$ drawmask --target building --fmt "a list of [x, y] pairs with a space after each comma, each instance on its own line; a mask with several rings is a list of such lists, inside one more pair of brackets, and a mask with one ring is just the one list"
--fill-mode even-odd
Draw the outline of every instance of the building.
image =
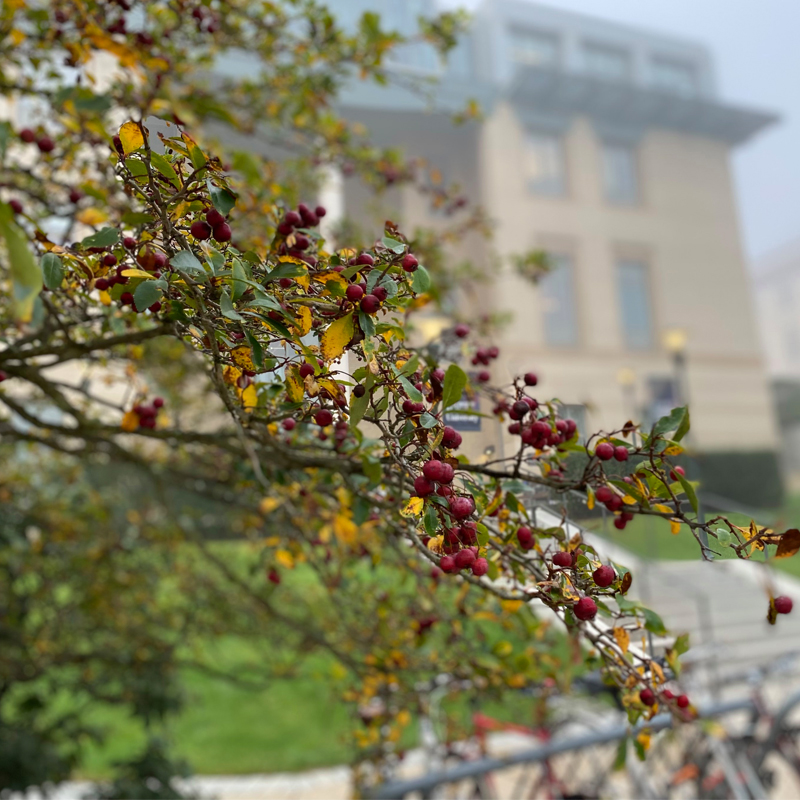
[[754, 264], [753, 274], [758, 322], [763, 342], [767, 371], [771, 382], [780, 432], [781, 453], [785, 473], [794, 487], [800, 486], [800, 241], [793, 241], [768, 254]]
[[[490, 246], [505, 263], [475, 297], [459, 299], [466, 314], [506, 309], [514, 314], [499, 343], [503, 358], [493, 372], [500, 381], [533, 367], [541, 374], [541, 395], [563, 399], [591, 430], [608, 429], [632, 417], [647, 422], [666, 408], [689, 400], [693, 421], [691, 445], [705, 466], [703, 480], [717, 492], [745, 499], [749, 490], [739, 479], [760, 474], [767, 494], [750, 500], [774, 501], [778, 491], [775, 424], [741, 245], [729, 153], [776, 120], [773, 115], [728, 104], [718, 99], [711, 56], [702, 45], [517, 0], [485, 0], [474, 14], [470, 29], [444, 68], [430, 47], [418, 41], [402, 46], [391, 65], [402, 84], [436, 80], [435, 101], [424, 91], [356, 83], [341, 97], [344, 114], [365, 124], [376, 141], [427, 159], [487, 210], [494, 223], [494, 242], [464, 241], [463, 250], [487, 265]], [[428, 5], [418, 0], [336, 0], [328, 3], [345, 24], [354, 24], [365, 9], [381, 12], [387, 26], [410, 34]], [[428, 206], [414, 191], [399, 190], [384, 201], [405, 225], [437, 223]], [[510, 266], [510, 256], [539, 248], [549, 252], [554, 269], [536, 285]], [[483, 120], [454, 128], [449, 116], [472, 97], [481, 103]], [[346, 210], [363, 209], [364, 197], [352, 182], [345, 183]], [[720, 463], [728, 476], [717, 481]]]

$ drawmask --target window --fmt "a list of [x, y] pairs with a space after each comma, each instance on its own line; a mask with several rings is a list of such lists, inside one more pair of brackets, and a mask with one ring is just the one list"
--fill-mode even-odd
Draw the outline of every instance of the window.
[[691, 96], [697, 93], [697, 82], [695, 70], [692, 64], [686, 62], [664, 58], [654, 58], [652, 64], [652, 74], [653, 84], [664, 91], [685, 96]]
[[512, 58], [516, 63], [539, 66], [557, 67], [560, 59], [560, 44], [557, 36], [546, 32], [527, 30], [515, 30], [510, 31]]
[[652, 346], [651, 306], [648, 269], [647, 265], [640, 261], [626, 259], [618, 262], [618, 283], [624, 343], [629, 349], [646, 350]]
[[554, 195], [564, 195], [566, 186], [564, 150], [562, 139], [559, 135], [539, 133], [529, 133], [527, 138], [525, 160], [525, 173], [529, 191], [537, 194]]
[[583, 56], [586, 71], [592, 75], [606, 80], [627, 80], [630, 75], [630, 59], [628, 53], [623, 50], [610, 46], [590, 43], [586, 43], [583, 48]]
[[544, 332], [546, 344], [556, 346], [567, 346], [576, 344], [578, 339], [577, 319], [574, 292], [574, 272], [572, 258], [567, 255], [550, 255], [551, 270], [539, 281], [540, 294], [542, 301]]
[[631, 146], [613, 143], [604, 143], [602, 148], [603, 175], [605, 195], [610, 202], [620, 204], [636, 204], [639, 196], [635, 149]]

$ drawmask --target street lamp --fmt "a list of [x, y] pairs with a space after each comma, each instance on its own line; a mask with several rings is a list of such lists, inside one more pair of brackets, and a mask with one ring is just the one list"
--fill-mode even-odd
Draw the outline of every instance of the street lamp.
[[689, 396], [688, 387], [688, 376], [686, 368], [686, 346], [689, 336], [684, 328], [673, 328], [665, 330], [662, 336], [662, 344], [672, 358], [675, 378], [676, 402], [680, 405], [688, 405]]

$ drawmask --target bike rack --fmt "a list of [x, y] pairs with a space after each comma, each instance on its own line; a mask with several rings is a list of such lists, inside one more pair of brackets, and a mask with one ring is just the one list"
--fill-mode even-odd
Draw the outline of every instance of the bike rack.
[[[441, 785], [479, 776], [516, 765], [541, 762], [563, 753], [585, 749], [592, 746], [614, 742], [646, 729], [655, 732], [672, 727], [673, 717], [669, 714], [659, 714], [647, 723], [640, 723], [633, 727], [623, 724], [612, 726], [608, 730], [553, 742], [504, 757], [485, 758], [465, 763], [452, 769], [428, 774], [406, 780], [394, 781], [363, 789], [363, 797], [373, 800], [401, 800], [413, 792], [421, 792], [423, 798], [429, 798], [432, 790]], [[697, 718], [708, 719], [740, 711], [752, 711], [756, 708], [753, 700], [749, 698], [710, 705], [701, 709]], [[784, 705], [776, 721], [786, 716], [794, 705], [800, 702], [800, 692]]]

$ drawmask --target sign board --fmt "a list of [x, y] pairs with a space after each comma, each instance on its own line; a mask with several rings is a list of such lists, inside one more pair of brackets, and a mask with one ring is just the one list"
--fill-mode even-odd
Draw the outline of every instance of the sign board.
[[462, 394], [462, 398], [447, 409], [443, 416], [443, 423], [459, 431], [472, 432], [476, 432], [481, 430], [481, 425], [482, 417], [476, 415], [464, 413], [466, 411], [479, 412], [479, 399], [477, 395], [470, 398], [465, 390]]

